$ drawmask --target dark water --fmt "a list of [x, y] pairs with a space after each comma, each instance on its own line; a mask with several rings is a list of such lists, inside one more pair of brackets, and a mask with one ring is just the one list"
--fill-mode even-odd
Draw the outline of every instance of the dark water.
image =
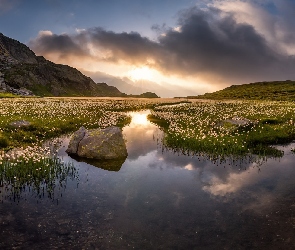
[[[295, 245], [295, 156], [290, 150], [294, 144], [281, 148], [286, 152], [282, 159], [269, 159], [265, 162], [228, 161], [218, 165], [201, 157], [186, 156], [162, 149], [160, 141], [161, 131], [155, 126], [145, 121], [144, 116], [137, 115], [132, 124], [123, 131], [127, 141], [128, 157], [121, 167], [115, 167], [113, 172], [84, 163], [75, 162], [80, 180], [70, 178], [64, 186], [56, 190], [53, 198], [31, 196], [29, 191], [17, 202], [5, 198], [0, 205], [0, 249], [154, 249], [294, 249]], [[65, 162], [72, 160], [64, 153], [65, 147], [61, 147], [59, 153]], [[68, 143], [65, 137], [64, 146]]]

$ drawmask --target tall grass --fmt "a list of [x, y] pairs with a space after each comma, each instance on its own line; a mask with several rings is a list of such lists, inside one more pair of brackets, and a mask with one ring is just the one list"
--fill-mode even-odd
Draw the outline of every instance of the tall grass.
[[0, 152], [0, 188], [2, 196], [2, 200], [8, 199], [18, 201], [22, 198], [23, 191], [29, 191], [34, 196], [38, 198], [48, 197], [53, 200], [56, 198], [54, 196], [56, 188], [65, 188], [68, 179], [78, 180], [77, 170], [72, 163], [65, 163], [57, 157], [55, 152], [50, 147], [29, 147], [25, 149], [22, 148], [7, 152]]

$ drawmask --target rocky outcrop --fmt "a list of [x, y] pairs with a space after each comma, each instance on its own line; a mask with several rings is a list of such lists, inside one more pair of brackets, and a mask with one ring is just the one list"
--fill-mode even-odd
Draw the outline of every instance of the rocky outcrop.
[[96, 83], [90, 78], [84, 75], [76, 69], [68, 66], [52, 63], [41, 56], [37, 56], [25, 45], [13, 39], [7, 37], [0, 33], [0, 73], [2, 74], [0, 77], [0, 91], [23, 95], [54, 96], [125, 96], [118, 89], [105, 83]]
[[77, 156], [90, 159], [107, 160], [125, 158], [128, 156], [127, 151], [124, 139], [120, 128], [114, 126], [103, 129], [95, 129], [87, 130], [82, 127], [77, 131], [73, 135], [71, 139], [67, 150], [65, 151], [69, 154], [77, 155]]

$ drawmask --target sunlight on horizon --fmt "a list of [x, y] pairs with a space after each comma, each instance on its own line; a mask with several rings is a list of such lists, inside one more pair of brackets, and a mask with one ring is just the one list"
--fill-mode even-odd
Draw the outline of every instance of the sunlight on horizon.
[[133, 69], [128, 72], [128, 76], [134, 81], [143, 80], [152, 80], [154, 76], [154, 74], [153, 70], [146, 66], [142, 67], [140, 67]]

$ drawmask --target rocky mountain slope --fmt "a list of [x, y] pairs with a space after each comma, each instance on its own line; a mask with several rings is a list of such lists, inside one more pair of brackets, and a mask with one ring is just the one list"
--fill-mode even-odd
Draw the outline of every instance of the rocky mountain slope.
[[125, 94], [120, 92], [116, 87], [109, 86], [105, 83], [96, 83], [90, 78], [84, 75], [76, 69], [66, 65], [55, 64], [47, 60], [42, 56], [38, 56], [25, 45], [13, 39], [7, 37], [0, 33], [0, 92], [8, 92], [21, 95], [55, 96], [125, 96]]

